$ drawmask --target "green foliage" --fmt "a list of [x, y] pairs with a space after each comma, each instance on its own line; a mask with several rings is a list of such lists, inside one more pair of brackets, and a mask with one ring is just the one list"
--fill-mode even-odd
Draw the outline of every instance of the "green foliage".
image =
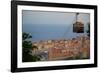
[[22, 38], [23, 36], [23, 41], [29, 39], [33, 37], [28, 33], [23, 32]]
[[88, 23], [88, 28], [87, 33], [89, 34], [87, 34], [90, 38], [90, 23]]
[[40, 61], [40, 57], [36, 56], [33, 56], [33, 61]]
[[23, 60], [22, 58], [23, 62], [30, 62], [34, 61], [33, 58], [33, 56], [29, 54], [27, 53], [29, 52], [23, 52]]
[[41, 59], [37, 56], [32, 56], [31, 53], [33, 46], [32, 47], [32, 42], [29, 40], [33, 37], [29, 34], [24, 32], [22, 35], [22, 40], [23, 38], [22, 43], [23, 45], [21, 46], [23, 47], [22, 50], [23, 54], [22, 52], [23, 57], [22, 55], [22, 61], [24, 62], [28, 62], [39, 61]]

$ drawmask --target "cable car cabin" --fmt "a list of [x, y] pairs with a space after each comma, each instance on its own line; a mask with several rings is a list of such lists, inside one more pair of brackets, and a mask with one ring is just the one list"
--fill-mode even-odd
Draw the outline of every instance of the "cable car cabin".
[[81, 22], [77, 22], [73, 24], [73, 32], [78, 33], [84, 33], [84, 24]]

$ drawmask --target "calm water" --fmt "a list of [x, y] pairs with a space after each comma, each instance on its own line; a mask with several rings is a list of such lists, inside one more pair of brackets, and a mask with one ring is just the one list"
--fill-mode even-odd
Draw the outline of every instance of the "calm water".
[[31, 34], [32, 36], [32, 40], [46, 40], [53, 39], [51, 40], [56, 39], [65, 39], [63, 38], [68, 39], [73, 38], [77, 36], [82, 34], [86, 35], [86, 30], [88, 30], [87, 26], [85, 25], [84, 29], [85, 33], [73, 33], [73, 25], [62, 25], [64, 26], [60, 25], [55, 25], [51, 24], [53, 25], [48, 24], [50, 25], [45, 25], [42, 24], [40, 25], [41, 24], [37, 25], [28, 24], [27, 26], [27, 24], [23, 26], [23, 32], [26, 32]]

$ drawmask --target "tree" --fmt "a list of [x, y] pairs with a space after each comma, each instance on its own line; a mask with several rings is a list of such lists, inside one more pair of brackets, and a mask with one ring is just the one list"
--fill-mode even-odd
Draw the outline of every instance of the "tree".
[[87, 34], [88, 32], [87, 36], [90, 37], [90, 23], [88, 23], [88, 27]]
[[33, 37], [29, 34], [24, 32], [22, 35], [22, 56], [23, 54], [22, 59], [23, 62], [28, 62], [33, 60], [33, 58], [31, 54], [30, 55], [32, 48], [32, 43], [29, 39]]
[[22, 35], [22, 45], [23, 43], [22, 48], [22, 56], [23, 54], [22, 59], [23, 62], [28, 62], [39, 61], [41, 59], [37, 56], [32, 56], [31, 52], [32, 54], [31, 50], [32, 52], [33, 45], [32, 47], [32, 42], [29, 40], [33, 37], [28, 33], [25, 33], [25, 31]]

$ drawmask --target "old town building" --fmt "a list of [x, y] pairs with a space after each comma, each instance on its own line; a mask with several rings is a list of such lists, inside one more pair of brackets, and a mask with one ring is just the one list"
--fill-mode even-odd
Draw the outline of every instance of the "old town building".
[[[37, 46], [37, 48], [34, 53], [34, 55], [37, 51], [39, 53], [43, 52], [41, 53], [45, 52], [43, 53], [47, 52], [46, 56], [47, 55], [46, 57], [48, 57], [45, 59], [50, 60], [56, 60], [67, 59], [67, 58], [76, 56], [80, 54], [82, 54], [83, 57], [89, 57], [90, 53], [90, 39], [87, 37], [82, 36], [82, 37], [75, 38], [71, 39], [57, 40], [51, 40], [41, 41], [33, 42], [33, 45], [36, 46]], [[34, 49], [33, 50], [34, 52]]]

